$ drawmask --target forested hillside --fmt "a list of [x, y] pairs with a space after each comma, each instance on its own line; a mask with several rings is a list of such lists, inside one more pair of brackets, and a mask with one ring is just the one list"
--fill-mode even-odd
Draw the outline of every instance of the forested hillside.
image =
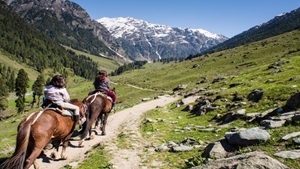
[[50, 68], [57, 72], [64, 72], [66, 68], [71, 68], [76, 75], [83, 77], [87, 79], [92, 79], [97, 71], [97, 64], [87, 57], [83, 56], [77, 56], [73, 51], [68, 51], [64, 48], [47, 37], [38, 32], [38, 31], [28, 24], [8, 7], [4, 2], [1, 1], [0, 8], [0, 50], [6, 53], [10, 58], [19, 62], [24, 63], [41, 73], [45, 69]]
[[120, 57], [119, 54], [123, 55], [122, 50], [104, 26], [97, 22], [91, 19], [87, 12], [79, 5], [70, 1], [58, 0], [54, 1], [46, 0], [32, 0], [28, 1], [18, 0], [3, 0], [28, 23], [35, 27], [38, 31], [49, 37], [54, 41], [63, 45], [98, 56], [114, 59], [124, 62], [123, 58]]
[[68, 15], [67, 13], [63, 15], [64, 19], [65, 19], [64, 22], [58, 21], [55, 16], [56, 14], [50, 12], [46, 10], [35, 13], [36, 11], [33, 10], [32, 13], [27, 16], [30, 19], [31, 15], [35, 15], [34, 17], [42, 18], [43, 19], [37, 21], [34, 25], [37, 29], [43, 33], [43, 34], [51, 36], [55, 41], [78, 50], [84, 50], [88, 51], [92, 54], [97, 55], [101, 52], [105, 53], [110, 56], [115, 55], [115, 53], [109, 49], [106, 45], [95, 36], [92, 33], [92, 32], [82, 28], [78, 27], [77, 27], [73, 30], [69, 29], [67, 25], [68, 24], [72, 23], [75, 19], [73, 17]]

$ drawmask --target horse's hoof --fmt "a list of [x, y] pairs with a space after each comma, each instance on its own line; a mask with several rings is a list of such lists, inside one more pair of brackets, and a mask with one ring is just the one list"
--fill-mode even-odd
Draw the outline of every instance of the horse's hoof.
[[102, 132], [103, 137], [105, 134], [106, 136], [106, 132]]
[[94, 132], [96, 135], [101, 135], [98, 133], [102, 132], [98, 129], [95, 129]]
[[51, 158], [56, 159], [54, 160], [59, 159], [57, 157], [57, 153], [56, 152], [52, 152], [51, 154]]
[[36, 160], [33, 162], [34, 168], [35, 169], [42, 169], [39, 164], [38, 164]]
[[78, 146], [79, 147], [85, 147], [83, 145], [83, 141], [79, 141]]
[[90, 140], [92, 140], [96, 137], [95, 136], [94, 134], [90, 136]]
[[63, 160], [67, 160], [68, 157], [66, 155], [62, 155], [61, 158]]
[[51, 150], [53, 147], [54, 146], [50, 143], [48, 144], [43, 148], [46, 150]]

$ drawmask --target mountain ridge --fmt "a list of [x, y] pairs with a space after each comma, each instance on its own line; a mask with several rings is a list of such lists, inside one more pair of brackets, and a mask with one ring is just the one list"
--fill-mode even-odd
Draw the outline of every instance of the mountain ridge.
[[107, 28], [112, 35], [116, 38], [129, 56], [133, 59], [160, 60], [159, 59], [171, 57], [186, 57], [189, 55], [201, 52], [228, 39], [228, 38], [223, 35], [210, 33], [211, 32], [201, 29], [196, 29], [184, 28], [172, 27], [164, 25], [154, 24], [143, 20], [137, 19], [130, 17], [123, 17], [111, 18], [105, 17], [96, 20]]
[[295, 30], [300, 28], [300, 7], [289, 12], [280, 14], [276, 16], [272, 19], [261, 24], [257, 25], [256, 25], [229, 39], [223, 43], [217, 45], [199, 54], [204, 54], [211, 53], [236, 47], [243, 45], [244, 45], [271, 37], [279, 35], [287, 32]]
[[23, 18], [29, 23], [33, 25], [41, 32], [45, 34], [53, 39], [59, 43], [73, 48], [78, 50], [85, 51], [92, 54], [108, 58], [119, 58], [119, 60], [128, 60], [128, 57], [123, 53], [121, 47], [120, 49], [118, 45], [105, 27], [99, 23], [91, 19], [89, 15], [81, 6], [76, 3], [66, 0], [58, 0], [54, 1], [44, 0], [37, 1], [39, 0], [4, 0], [10, 6]]

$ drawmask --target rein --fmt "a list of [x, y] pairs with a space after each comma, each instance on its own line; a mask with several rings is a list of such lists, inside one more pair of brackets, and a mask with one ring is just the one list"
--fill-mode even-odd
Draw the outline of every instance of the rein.
[[88, 108], [88, 106], [86, 104], [82, 103], [81, 113], [82, 112], [86, 112]]
[[90, 104], [94, 102], [97, 96], [100, 95], [104, 96], [105, 95], [100, 92], [98, 92], [92, 95], [88, 96], [86, 100], [91, 99], [89, 98], [93, 97], [92, 102], [91, 100]]
[[[53, 104], [49, 104], [47, 107], [40, 111], [39, 112], [37, 116], [35, 118], [31, 124], [32, 126], [36, 121], [46, 109], [47, 109]], [[26, 121], [30, 119], [31, 117], [32, 116], [36, 113], [33, 113], [29, 115], [26, 119]]]
[[44, 111], [43, 109], [41, 112], [40, 110], [38, 114], [32, 123], [31, 125], [33, 125], [36, 121], [41, 115]]

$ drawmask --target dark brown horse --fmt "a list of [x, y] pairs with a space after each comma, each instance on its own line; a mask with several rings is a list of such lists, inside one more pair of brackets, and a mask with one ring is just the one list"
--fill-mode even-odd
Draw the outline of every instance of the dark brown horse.
[[87, 96], [83, 101], [83, 103], [87, 105], [88, 109], [87, 110], [87, 119], [83, 125], [83, 127], [81, 131], [80, 130], [81, 136], [81, 140], [79, 144], [80, 145], [82, 146], [83, 141], [85, 137], [89, 135], [89, 138], [93, 140], [94, 136], [92, 132], [92, 126], [94, 122], [98, 119], [101, 121], [101, 127], [102, 135], [105, 135], [106, 133], [105, 129], [109, 113], [111, 110], [112, 104], [112, 100], [104, 94], [100, 92]]
[[[76, 125], [74, 121], [71, 116], [64, 116], [50, 109], [46, 109], [46, 110], [38, 112], [33, 113], [26, 118], [22, 120], [18, 127], [18, 130], [16, 144], [16, 148], [14, 153], [12, 157], [3, 163], [0, 168], [21, 169], [27, 169], [33, 164], [35, 168], [39, 168], [35, 160], [40, 154], [46, 145], [51, 141], [54, 143], [56, 152], [53, 153], [55, 159], [57, 158], [56, 154], [57, 154], [60, 144], [63, 143], [63, 147], [61, 155], [62, 160], [67, 158], [65, 152], [67, 147], [71, 136], [73, 132]], [[86, 106], [80, 101], [76, 99], [70, 102], [78, 106], [79, 106], [81, 116], [84, 116], [86, 111]]]

